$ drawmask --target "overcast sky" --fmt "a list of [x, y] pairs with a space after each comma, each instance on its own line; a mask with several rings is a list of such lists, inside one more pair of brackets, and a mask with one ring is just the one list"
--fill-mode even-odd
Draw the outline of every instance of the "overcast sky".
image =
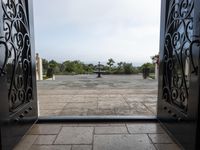
[[124, 61], [131, 62], [135, 65], [139, 65], [147, 61], [151, 61], [150, 56], [155, 55], [159, 50], [160, 10], [160, 0], [34, 0], [35, 39], [36, 51], [39, 52], [42, 57], [48, 59], [54, 59], [60, 62], [67, 60], [80, 60], [87, 63], [91, 62], [94, 63], [99, 61], [104, 62], [109, 58], [112, 58], [116, 61]]

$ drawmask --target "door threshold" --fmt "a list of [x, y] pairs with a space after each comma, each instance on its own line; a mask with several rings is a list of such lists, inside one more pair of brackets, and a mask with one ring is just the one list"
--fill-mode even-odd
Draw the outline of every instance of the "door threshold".
[[64, 123], [71, 122], [69, 123], [74, 122], [105, 122], [103, 123], [108, 122], [158, 122], [157, 117], [158, 116], [40, 116], [38, 119], [37, 123], [53, 123], [66, 122]]

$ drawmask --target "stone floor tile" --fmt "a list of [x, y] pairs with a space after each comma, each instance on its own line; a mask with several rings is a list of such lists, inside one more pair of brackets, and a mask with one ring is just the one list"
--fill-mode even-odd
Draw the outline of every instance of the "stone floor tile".
[[68, 103], [57, 103], [53, 102], [55, 103], [49, 103], [41, 104], [39, 105], [41, 109], [43, 109], [46, 110], [44, 109], [49, 110], [57, 110], [65, 108], [63, 107]]
[[121, 101], [117, 100], [119, 101], [98, 101], [98, 109], [108, 109], [121, 108], [125, 108], [125, 109], [129, 108], [129, 106], [126, 102], [125, 104], [125, 101]]
[[92, 150], [92, 145], [73, 145], [72, 148], [72, 150]]
[[174, 144], [155, 144], [155, 146], [157, 149], [158, 150], [181, 150], [181, 149], [178, 145]]
[[92, 115], [98, 115], [96, 116], [101, 115], [115, 115], [115, 113], [114, 109], [88, 109], [87, 115], [89, 116]]
[[39, 135], [35, 141], [34, 144], [42, 145], [45, 144], [53, 144], [54, 141], [56, 137], [56, 135]]
[[71, 146], [69, 145], [32, 145], [30, 149], [28, 150], [71, 150]]
[[143, 102], [143, 103], [148, 109], [149, 110], [155, 114], [157, 113], [157, 102], [153, 102], [149, 101], [150, 102]]
[[111, 97], [111, 95], [108, 96], [110, 97], [100, 97], [99, 96], [98, 101], [125, 101], [123, 97], [122, 96], [118, 97], [113, 97], [115, 96]]
[[[146, 107], [138, 106], [134, 104], [128, 105], [127, 103], [141, 102], [144, 103], [148, 102], [156, 104], [157, 94], [157, 80], [143, 80], [141, 75], [133, 75], [129, 76], [119, 75], [113, 75], [105, 76], [105, 78], [98, 79], [93, 75], [80, 75], [75, 76], [56, 76], [56, 80], [52, 82], [44, 80], [45, 81], [38, 81], [38, 98], [40, 105], [40, 116], [78, 115], [82, 116], [93, 115], [156, 115], [156, 108], [154, 104], [150, 105], [149, 104], [145, 104]], [[105, 102], [98, 107], [106, 110], [102, 111], [94, 111], [97, 105], [93, 106], [90, 103], [96, 102], [104, 101]], [[78, 111], [77, 110], [71, 111], [70, 108], [77, 109], [86, 108], [88, 112]], [[81, 102], [86, 104], [79, 104], [75, 106], [71, 104], [67, 106], [69, 102], [72, 103], [77, 103]], [[109, 101], [114, 101], [113, 104], [105, 104]], [[134, 108], [128, 110], [131, 105]], [[62, 106], [66, 105], [66, 109]], [[120, 110], [114, 110], [118, 108]], [[110, 111], [107, 109], [113, 109]]]
[[100, 96], [97, 94], [90, 94], [88, 95], [84, 95], [84, 98], [98, 98]]
[[19, 144], [18, 143], [14, 149], [15, 150], [26, 150], [30, 148], [35, 141], [37, 139], [38, 135], [27, 135], [23, 137]]
[[84, 108], [67, 108], [69, 109], [64, 109], [58, 114], [61, 116], [86, 116], [88, 112], [88, 109]]
[[113, 126], [117, 127], [120, 126], [120, 127], [124, 126], [125, 128], [125, 124], [123, 123], [116, 123], [107, 122], [103, 123], [81, 123], [77, 126], [82, 127], [106, 127]]
[[59, 124], [53, 125], [55, 124], [37, 124], [33, 126], [31, 130], [30, 130], [28, 134], [44, 135], [47, 134], [47, 135], [50, 134], [48, 135], [58, 134], [61, 128], [61, 125]]
[[140, 110], [146, 110], [147, 109], [143, 103], [141, 102], [130, 102], [132, 103], [128, 103], [130, 107], [137, 111]]
[[127, 123], [127, 127], [129, 132], [133, 134], [137, 133], [141, 134], [142, 133], [165, 133], [165, 132], [161, 126], [159, 124], [155, 123], [144, 123], [146, 124], [142, 123]]
[[76, 97], [72, 98], [70, 102], [74, 103], [72, 102], [81, 103], [87, 103], [85, 102], [89, 103], [91, 102], [91, 103], [93, 102], [97, 102], [97, 98], [93, 97], [88, 97], [82, 96], [84, 97]]
[[93, 150], [155, 150], [155, 147], [151, 143], [147, 135], [145, 134], [139, 134], [131, 135], [125, 134], [127, 135], [95, 135], [94, 137], [94, 141]]
[[135, 114], [132, 115], [145, 116], [155, 116], [156, 114], [147, 109], [145, 110], [137, 110], [137, 113]]
[[60, 113], [62, 109], [56, 110], [46, 110], [40, 109], [39, 112], [39, 116], [59, 116]]
[[96, 108], [97, 110], [97, 102], [88, 102], [90, 103], [85, 102], [79, 103], [80, 102], [76, 102], [72, 103], [69, 103], [65, 106], [63, 110], [66, 110], [70, 108], [81, 109], [95, 109]]
[[64, 127], [76, 127], [80, 124], [78, 123], [62, 123], [61, 126]]
[[115, 127], [116, 126], [111, 126], [109, 127], [95, 127], [95, 134], [124, 134], [128, 133], [127, 128], [125, 126], [119, 127], [121, 126]]
[[107, 91], [101, 91], [107, 94], [104, 94], [98, 95], [98, 100], [109, 100], [107, 99], [111, 100], [115, 100], [112, 98], [115, 98], [119, 100], [123, 99], [124, 97], [120, 94], [114, 94], [110, 93]]
[[124, 115], [128, 116], [133, 115], [139, 115], [137, 111], [131, 108], [115, 108], [114, 111], [115, 109], [115, 114], [118, 115]]
[[137, 102], [144, 101], [144, 95], [138, 95], [140, 94], [132, 95], [128, 95], [128, 94], [124, 96], [125, 100], [128, 102]]
[[167, 143], [171, 144], [169, 143], [174, 143], [170, 137], [166, 134], [149, 134], [149, 136], [153, 143], [163, 144]]
[[98, 96], [98, 100], [101, 99], [101, 100], [105, 100], [105, 98], [110, 98], [110, 95], [108, 94], [102, 94]]
[[92, 127], [63, 127], [58, 135], [57, 139], [55, 140], [55, 144], [92, 144], [93, 134], [93, 132], [94, 128]]
[[74, 97], [74, 95], [65, 94], [67, 95], [65, 95], [61, 94], [63, 95], [59, 94], [53, 94], [53, 96], [50, 92], [48, 95], [44, 95], [42, 92], [40, 95], [39, 93], [39, 97], [41, 97], [43, 99], [47, 99], [54, 100], [55, 101], [56, 99], [56, 103], [58, 99], [70, 99]]

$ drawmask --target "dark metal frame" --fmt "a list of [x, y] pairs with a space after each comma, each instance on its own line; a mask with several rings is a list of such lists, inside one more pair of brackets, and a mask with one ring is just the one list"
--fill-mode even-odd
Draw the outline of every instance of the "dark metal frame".
[[[163, 102], [163, 94], [164, 58], [165, 36], [165, 28], [167, 15], [166, 11], [168, 7], [169, 0], [162, 0], [162, 4], [160, 44], [160, 61], [159, 82], [158, 105], [158, 116], [132, 116], [82, 116], [71, 116], [49, 117], [39, 117], [37, 124], [38, 123], [78, 122], [122, 122], [157, 122], [159, 118], [159, 120], [163, 126], [169, 133], [172, 137], [178, 140], [185, 148], [190, 149], [200, 149], [200, 145], [199, 141], [200, 137], [200, 120], [198, 119], [200, 111], [199, 95], [200, 91], [199, 83], [200, 81], [200, 70], [198, 67], [198, 75], [192, 74], [190, 84], [190, 100], [188, 104], [187, 115], [186, 115], [181, 112], [168, 102]], [[20, 108], [20, 110], [10, 116], [8, 98], [7, 80], [6, 73], [1, 71], [1, 61], [0, 64], [0, 119], [0, 150], [11, 149], [20, 139], [30, 127], [37, 119], [37, 94], [35, 78], [35, 57], [34, 53], [35, 47], [34, 48], [33, 14], [33, 8], [32, 4], [33, 0], [24, 0], [28, 3], [27, 6], [27, 11], [29, 18], [29, 23], [32, 54], [32, 69], [33, 91], [33, 95], [35, 102], [29, 103]], [[198, 41], [200, 36], [200, 9], [200, 0], [192, 0], [195, 2], [194, 9], [194, 34]], [[191, 48], [195, 49], [193, 56], [194, 62], [200, 66], [199, 55], [199, 48], [198, 44]], [[0, 26], [0, 37], [3, 35], [3, 28], [4, 27]], [[3, 16], [0, 16], [0, 24], [1, 26], [3, 23]], [[27, 109], [33, 108], [33, 111], [27, 114]], [[4, 60], [2, 58], [2, 51], [0, 50], [0, 60]], [[1, 15], [3, 11], [0, 7], [0, 15]], [[0, 0], [0, 6], [2, 5], [2, 0]], [[11, 139], [12, 136], [16, 138]], [[19, 136], [14, 136], [17, 134]]]
[[[37, 120], [38, 116], [37, 99], [36, 78], [35, 65], [35, 55], [33, 23], [33, 0], [23, 0], [23, 5], [25, 9], [28, 21], [28, 26], [25, 30], [22, 26], [18, 25], [23, 22], [20, 17], [15, 19], [19, 19], [21, 22], [16, 22], [16, 26], [12, 26], [18, 30], [22, 31], [22, 36], [28, 29], [29, 36], [29, 40], [31, 44], [30, 46], [31, 52], [29, 59], [31, 60], [31, 74], [32, 90], [32, 96], [31, 101], [24, 103], [20, 103], [23, 104], [13, 111], [11, 109], [10, 100], [8, 97], [8, 82], [7, 84], [8, 75], [4, 64], [7, 64], [7, 60], [9, 56], [4, 54], [7, 54], [8, 49], [4, 49], [0, 44], [0, 150], [11, 150], [19, 141], [29, 129]], [[0, 0], [0, 38], [1, 44], [5, 43], [5, 32], [7, 32], [8, 28], [1, 26], [4, 24], [5, 18], [3, 11], [8, 11], [3, 9], [3, 2], [7, 3], [9, 1], [4, 1]], [[16, 0], [9, 0], [10, 4], [9, 9], [15, 9], [16, 5], [13, 5]], [[21, 11], [22, 7], [18, 5], [18, 10], [16, 11]], [[15, 32], [15, 30], [11, 31], [11, 29], [9, 32]], [[16, 49], [20, 44], [15, 46]], [[27, 51], [23, 49], [22, 52]], [[24, 17], [24, 14], [20, 14]], [[14, 36], [15, 33], [11, 35]], [[8, 26], [11, 24], [7, 24]]]
[[[176, 107], [172, 106], [168, 103], [163, 103], [163, 89], [163, 82], [164, 56], [164, 52], [163, 48], [164, 48], [165, 27], [167, 15], [166, 11], [169, 5], [168, 4], [169, 0], [162, 0], [162, 4], [161, 25], [161, 31], [160, 38], [161, 36], [160, 45], [160, 61], [159, 84], [159, 89], [158, 97], [159, 95], [158, 102], [158, 117], [152, 116], [153, 117], [141, 116], [133, 116], [135, 117], [127, 116], [91, 116], [83, 117], [75, 116], [45, 117], [39, 117], [38, 123], [46, 123], [69, 122], [116, 122], [120, 121], [141, 122], [157, 122], [159, 118], [159, 120], [163, 126], [169, 133], [174, 139], [178, 139], [178, 143], [179, 142], [184, 145], [185, 148], [192, 149], [198, 149], [199, 147], [198, 140], [200, 136], [199, 133], [200, 128], [199, 127], [199, 123], [195, 122], [195, 120], [198, 120], [197, 112], [189, 110], [198, 110], [199, 105], [197, 101], [188, 102], [189, 108], [188, 115], [190, 116], [185, 116], [181, 113], [177, 112]], [[200, 89], [199, 86], [199, 76], [192, 75], [191, 79], [190, 88], [196, 90], [192, 90], [193, 94], [190, 94], [190, 99], [199, 99], [199, 94], [196, 88]], [[194, 13], [198, 16], [194, 16], [195, 21], [199, 20], [199, 12], [196, 12], [200, 6], [198, 0], [194, 0], [195, 4], [194, 8], [195, 12]], [[194, 23], [194, 33], [200, 33], [200, 27], [198, 27], [199, 22]], [[193, 54], [195, 62], [199, 62], [199, 54]], [[185, 132], [185, 134], [181, 134], [181, 138], [177, 133], [176, 130], [178, 131]], [[186, 139], [193, 142], [186, 143], [182, 141]], [[189, 131], [186, 129], [191, 129]], [[193, 136], [194, 137], [190, 137], [190, 135]], [[197, 134], [195, 133], [197, 130]], [[189, 137], [185, 136], [189, 135]]]
[[71, 122], [80, 122], [78, 123], [85, 122], [83, 123], [88, 122], [158, 122], [158, 120], [156, 116], [58, 116], [52, 117], [54, 116], [42, 117], [42, 116], [38, 118], [38, 122], [36, 123], [53, 123], [66, 122], [64, 123]]
[[[200, 22], [199, 18], [200, 18], [200, 0], [193, 0], [194, 4], [194, 8], [193, 27], [193, 35], [192, 39], [195, 43], [192, 42], [191, 48], [192, 48], [192, 58], [194, 62], [197, 67], [195, 72], [191, 74], [189, 91], [190, 93], [188, 97], [187, 109], [183, 111], [177, 106], [166, 101], [163, 95], [163, 89], [164, 85], [163, 81], [163, 77], [165, 74], [164, 70], [165, 60], [164, 56], [166, 55], [164, 50], [166, 45], [166, 30], [167, 10], [169, 10], [169, 3], [173, 1], [166, 0], [162, 0], [161, 17], [161, 21], [160, 44], [160, 63], [159, 78], [158, 109], [158, 118], [160, 122], [167, 131], [186, 149], [192, 150], [200, 148], [199, 137], [200, 126], [198, 117], [199, 115], [199, 103], [200, 77], [199, 60], [200, 58], [199, 53], [200, 49], [199, 45], [200, 35], [200, 25], [199, 27]], [[185, 2], [189, 2], [189, 0], [185, 0]], [[180, 0], [181, 3], [184, 0]], [[191, 64], [191, 68], [193, 67]]]

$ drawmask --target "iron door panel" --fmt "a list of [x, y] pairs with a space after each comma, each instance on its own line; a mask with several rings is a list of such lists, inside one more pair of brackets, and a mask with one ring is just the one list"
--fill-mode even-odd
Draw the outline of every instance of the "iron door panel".
[[158, 118], [163, 125], [175, 139], [179, 143], [186, 149], [190, 150], [194, 149], [198, 149], [198, 144], [197, 140], [198, 132], [198, 115], [199, 107], [198, 109], [199, 101], [199, 64], [200, 36], [199, 28], [200, 24], [199, 19], [200, 9], [200, 0], [162, 0], [161, 26], [160, 43], [160, 58], [159, 81], [158, 108]]
[[0, 150], [11, 150], [19, 141], [36, 121], [38, 117], [37, 98], [36, 87], [35, 62], [33, 22], [32, 0], [0, 0]]

